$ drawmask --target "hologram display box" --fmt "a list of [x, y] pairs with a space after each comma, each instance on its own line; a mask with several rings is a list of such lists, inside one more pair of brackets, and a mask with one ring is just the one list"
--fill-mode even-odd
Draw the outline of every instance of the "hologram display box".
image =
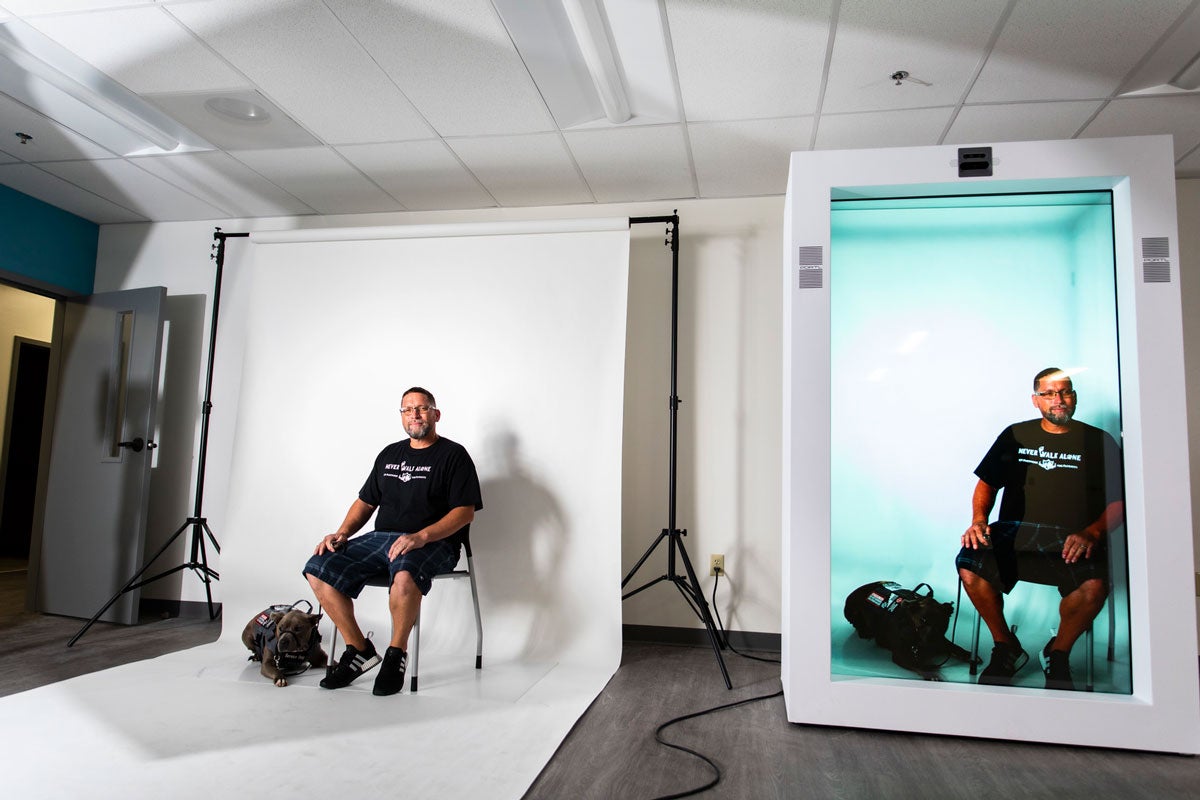
[[[1195, 669], [1192, 549], [1173, 162], [1170, 136], [997, 144], [983, 154], [991, 173], [963, 160], [963, 148], [948, 146], [792, 154], [785, 216], [783, 682], [790, 721], [1193, 753], [1200, 752], [1200, 700]], [[1121, 452], [1106, 469], [1124, 504], [1124, 522], [1112, 529], [1105, 552], [1110, 594], [1093, 627], [1094, 640], [1078, 640], [1070, 658], [1076, 685], [1094, 692], [1046, 690], [1037, 655], [1057, 630], [1059, 595], [1057, 588], [1020, 581], [1005, 598], [1005, 614], [1032, 659], [1008, 686], [982, 686], [963, 660], [948, 658], [931, 681], [894, 663], [889, 651], [857, 635], [843, 612], [847, 596], [866, 583], [891, 580], [909, 589], [925, 582], [941, 602], [955, 602], [960, 615], [946, 635], [969, 651], [977, 614], [965, 594], [959, 597], [955, 555], [971, 519], [976, 466], [1006, 425], [1040, 417], [1031, 393], [1034, 373], [1051, 365], [1069, 372], [1077, 396], [1074, 418], [1112, 436]], [[1070, 471], [1069, 455], [1040, 452], [1038, 470]], [[993, 643], [984, 625], [978, 647], [985, 666]]]

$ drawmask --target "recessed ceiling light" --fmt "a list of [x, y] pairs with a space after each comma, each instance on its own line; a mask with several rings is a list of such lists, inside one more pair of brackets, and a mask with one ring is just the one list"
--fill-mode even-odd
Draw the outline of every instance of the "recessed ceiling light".
[[219, 92], [186, 92], [146, 95], [147, 99], [171, 116], [219, 148], [227, 151], [314, 146], [322, 143], [294, 121], [285, 111], [259, 92], [251, 90], [224, 90]]
[[272, 115], [264, 108], [241, 98], [222, 96], [208, 98], [204, 103], [206, 109], [224, 119], [245, 124], [264, 124], [270, 121]]

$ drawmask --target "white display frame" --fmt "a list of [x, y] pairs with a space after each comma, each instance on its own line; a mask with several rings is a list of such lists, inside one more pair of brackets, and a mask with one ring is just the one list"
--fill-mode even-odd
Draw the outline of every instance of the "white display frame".
[[[991, 176], [958, 177], [958, 146], [792, 153], [785, 210], [783, 283], [784, 303], [782, 684], [791, 722], [1200, 754], [1200, 691], [1194, 635], [1193, 556], [1180, 286], [1172, 142], [1170, 135], [1119, 138], [993, 144]], [[830, 499], [830, 201], [847, 198], [1083, 190], [1112, 191], [1113, 202], [1128, 537], [1133, 694], [1121, 695], [871, 677], [853, 677], [831, 674]], [[1170, 246], [1170, 282], [1143, 282], [1141, 240], [1166, 236]], [[801, 248], [820, 246], [822, 276], [815, 281], [812, 257], [800, 258]], [[964, 619], [973, 622], [973, 610], [964, 598]]]

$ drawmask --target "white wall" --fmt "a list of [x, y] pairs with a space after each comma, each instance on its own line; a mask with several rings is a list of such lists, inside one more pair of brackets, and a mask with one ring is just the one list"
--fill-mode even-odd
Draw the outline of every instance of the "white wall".
[[[1200, 509], [1200, 442], [1200, 223], [1200, 180], [1178, 180], [1176, 186], [1179, 233], [1179, 268], [1185, 350], [1185, 378], [1188, 396], [1188, 425], [1189, 459], [1192, 466], [1191, 500], [1193, 509]], [[1193, 539], [1196, 544], [1196, 559], [1200, 558], [1200, 513], [1193, 512]], [[1200, 597], [1196, 599], [1198, 620], [1197, 641], [1200, 650]], [[1200, 560], [1194, 566], [1196, 573], [1200, 573]], [[1196, 594], [1200, 595], [1200, 581], [1198, 581]]]
[[[209, 255], [214, 223], [228, 231], [537, 219], [654, 216], [680, 211], [680, 239], [679, 462], [677, 526], [690, 532], [685, 541], [707, 594], [713, 586], [706, 572], [709, 553], [725, 553], [730, 579], [722, 582], [718, 603], [729, 629], [779, 633], [779, 418], [781, 402], [778, 271], [782, 232], [782, 197], [737, 200], [420, 213], [289, 219], [102, 226], [95, 291], [155, 285], [167, 286], [168, 347], [160, 419], [158, 461], [152, 484], [147, 550], [152, 553], [191, 514], [213, 271]], [[667, 523], [667, 480], [670, 300], [670, 250], [663, 245], [665, 224], [645, 224], [632, 229], [625, 404], [623, 521], [622, 568], [628, 571]], [[217, 373], [214, 380], [208, 468], [203, 512], [219, 540], [223, 531], [236, 395], [241, 375]], [[701, 627], [676, 590], [664, 583], [624, 603], [625, 623]], [[173, 576], [143, 590], [145, 596], [203, 600], [203, 585], [189, 573]], [[245, 244], [232, 238], [228, 245], [221, 309], [233, 301]], [[630, 589], [666, 571], [666, 550], [661, 546], [630, 583]], [[163, 558], [168, 566], [183, 562], [185, 542]]]

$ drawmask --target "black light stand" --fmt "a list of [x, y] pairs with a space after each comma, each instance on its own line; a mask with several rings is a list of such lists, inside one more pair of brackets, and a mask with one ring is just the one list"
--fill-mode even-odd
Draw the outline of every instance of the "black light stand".
[[[205, 585], [210, 620], [214, 620], [219, 612], [214, 607], [211, 585], [213, 580], [219, 580], [219, 573], [209, 567], [204, 540], [205, 535], [219, 554], [220, 546], [202, 514], [202, 509], [211, 404], [212, 383], [215, 358], [215, 347], [226, 239], [248, 237], [249, 233], [224, 233], [218, 226], [215, 230], [211, 257], [216, 264], [204, 402], [202, 406], [202, 417], [197, 476], [193, 514], [170, 537], [165, 543], [129, 580], [70, 640], [66, 646], [71, 647], [123, 594], [185, 569], [195, 570]], [[157, 559], [167, 551], [179, 536], [190, 528], [192, 533], [190, 557], [188, 562], [143, 580], [138, 580]]]
[[[668, 572], [623, 595], [623, 600], [666, 580], [673, 583], [691, 608], [703, 622], [727, 689], [733, 689], [721, 652], [724, 647], [682, 539], [688, 533], [676, 527], [677, 446], [678, 408], [681, 402], [677, 394], [678, 337], [679, 237], [679, 218], [677, 212], [670, 216], [648, 217], [630, 217], [629, 225], [645, 223], [668, 223], [666, 243], [672, 250], [670, 384], [669, 412], [670, 418], [669, 445], [668, 527], [663, 530], [625, 577], [621, 585], [623, 589], [664, 539], [668, 542]], [[676, 557], [682, 560], [686, 575], [679, 574], [676, 569]]]

